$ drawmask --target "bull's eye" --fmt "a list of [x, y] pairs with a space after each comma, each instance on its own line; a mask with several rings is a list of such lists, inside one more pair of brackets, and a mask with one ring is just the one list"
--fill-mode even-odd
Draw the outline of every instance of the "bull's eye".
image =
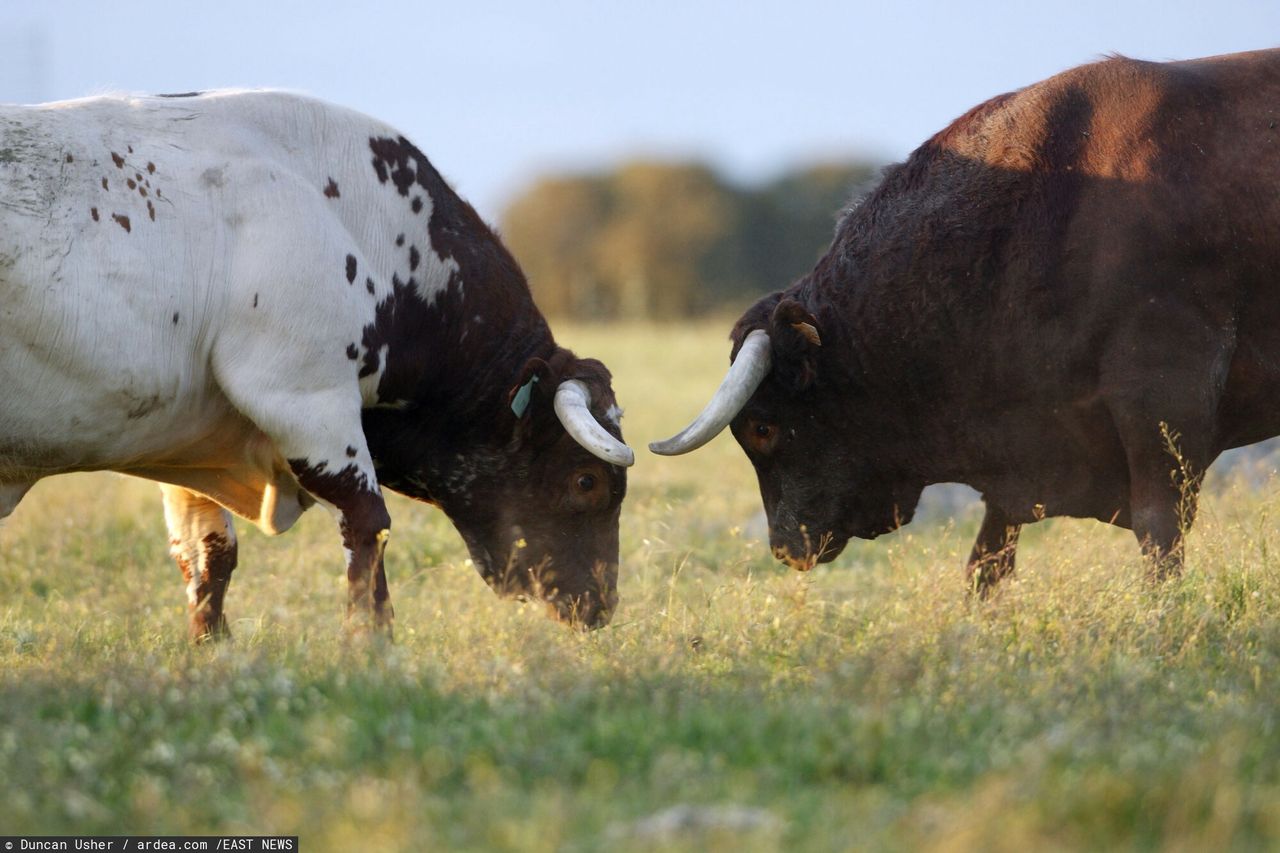
[[745, 437], [747, 446], [755, 452], [761, 454], [770, 454], [775, 448], [779, 434], [779, 429], [775, 424], [753, 420], [749, 423], [747, 432]]
[[577, 476], [576, 484], [579, 491], [584, 493], [589, 492], [596, 486], [596, 479], [594, 475], [588, 473]]

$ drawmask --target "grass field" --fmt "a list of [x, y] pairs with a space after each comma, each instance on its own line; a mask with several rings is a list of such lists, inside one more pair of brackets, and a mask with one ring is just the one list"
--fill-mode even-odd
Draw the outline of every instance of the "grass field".
[[303, 850], [782, 850], [1277, 849], [1280, 832], [1280, 485], [1255, 493], [1231, 483], [1212, 482], [1190, 545], [1185, 579], [1149, 589], [1130, 534], [1093, 523], [1053, 520], [1026, 530], [1017, 576], [992, 603], [966, 599], [960, 572], [977, 520], [911, 527], [873, 543], [854, 543], [836, 563], [800, 576], [774, 563], [759, 537], [759, 499], [749, 465], [727, 435], [692, 457], [661, 460], [642, 449], [696, 412], [728, 361], [724, 322], [696, 328], [562, 328], [562, 341], [611, 365], [637, 459], [622, 520], [621, 607], [611, 627], [586, 636], [559, 627], [534, 607], [496, 600], [466, 562], [462, 543], [440, 513], [396, 498], [388, 570], [398, 619], [394, 647], [348, 645], [340, 631], [345, 582], [337, 533], [324, 513], [309, 513], [291, 533], [270, 540], [241, 523], [240, 565], [227, 600], [235, 642], [197, 649], [186, 644], [183, 584], [169, 559], [157, 488], [111, 475], [80, 475], [40, 483], [0, 532], [0, 833], [297, 833]]

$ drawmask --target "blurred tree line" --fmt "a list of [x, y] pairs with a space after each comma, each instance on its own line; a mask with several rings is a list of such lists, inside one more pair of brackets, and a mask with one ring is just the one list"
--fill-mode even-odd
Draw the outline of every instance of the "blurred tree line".
[[878, 167], [868, 163], [820, 165], [788, 173], [760, 187], [733, 186], [704, 164], [633, 162], [606, 174], [546, 177], [511, 204], [500, 222], [504, 240], [524, 268], [539, 307], [547, 314], [560, 317], [680, 319], [719, 309], [741, 309], [760, 295], [782, 288], [809, 271], [830, 243], [838, 211], [878, 173]]

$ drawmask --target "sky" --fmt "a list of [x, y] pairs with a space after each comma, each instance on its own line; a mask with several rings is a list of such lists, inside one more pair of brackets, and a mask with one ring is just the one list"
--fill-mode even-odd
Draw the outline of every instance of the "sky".
[[665, 2], [450, 2], [221, 0], [196, 4], [175, 0], [0, 0], [0, 101], [55, 100], [105, 92], [175, 92], [222, 87], [280, 87], [307, 93], [369, 113], [400, 128], [485, 217], [497, 221], [505, 204], [547, 171], [595, 171], [632, 158], [704, 158], [734, 180], [751, 183], [812, 162], [858, 158], [896, 160], [979, 101], [1113, 52], [1153, 60], [1189, 58], [1280, 45], [1280, 2], [1245, 0], [1076, 0], [1070, 3], [954, 2]]

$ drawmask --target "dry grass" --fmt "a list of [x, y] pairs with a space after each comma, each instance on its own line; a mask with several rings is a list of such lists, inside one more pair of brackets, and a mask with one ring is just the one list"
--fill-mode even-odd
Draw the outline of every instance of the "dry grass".
[[[397, 499], [388, 565], [399, 628], [395, 647], [351, 647], [341, 639], [342, 552], [328, 517], [315, 512], [277, 540], [242, 529], [241, 562], [227, 601], [236, 642], [213, 649], [186, 645], [182, 583], [169, 560], [155, 486], [103, 474], [41, 483], [0, 533], [0, 822], [5, 832], [299, 833], [304, 849], [722, 849], [1268, 849], [1280, 844], [1280, 586], [1275, 493], [1212, 483], [1189, 547], [1185, 579], [1150, 589], [1130, 534], [1090, 523], [1049, 521], [1025, 531], [1017, 577], [989, 604], [965, 598], [961, 568], [975, 524], [913, 526], [874, 543], [855, 543], [832, 565], [801, 576], [776, 565], [758, 539], [759, 500], [748, 464], [726, 435], [695, 456], [664, 461], [641, 450], [622, 524], [623, 606], [611, 628], [585, 636], [559, 628], [534, 607], [497, 601], [468, 566], [460, 540], [438, 513]], [[709, 327], [566, 329], [565, 342], [611, 364], [635, 447], [671, 432], [698, 409], [727, 363], [726, 322]]]

